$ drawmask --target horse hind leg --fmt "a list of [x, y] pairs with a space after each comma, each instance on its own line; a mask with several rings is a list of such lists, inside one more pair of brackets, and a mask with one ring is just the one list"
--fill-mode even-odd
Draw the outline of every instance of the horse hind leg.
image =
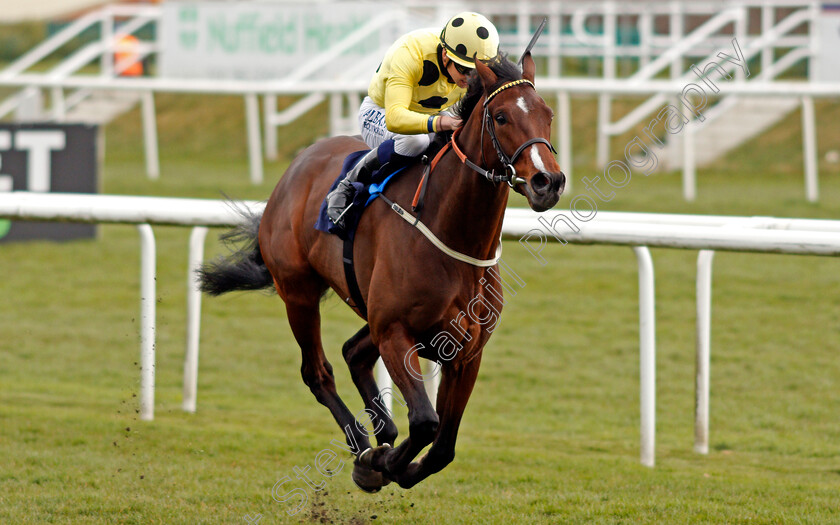
[[[370, 325], [365, 325], [343, 345], [342, 353], [348, 365], [353, 380], [364, 402], [368, 416], [373, 426], [373, 431], [380, 446], [389, 445], [394, 443], [398, 434], [397, 428], [381, 400], [381, 394], [374, 378], [373, 368], [379, 356], [378, 348], [373, 344], [370, 335]], [[383, 474], [362, 463], [356, 459], [351, 477], [358, 487], [367, 492], [376, 492], [391, 482]]]
[[[358, 428], [354, 417], [339, 396], [336, 390], [332, 367], [324, 353], [321, 339], [319, 302], [321, 290], [313, 283], [308, 287], [302, 279], [295, 279], [294, 293], [285, 293], [278, 284], [277, 288], [286, 303], [288, 321], [294, 336], [301, 349], [302, 360], [301, 373], [304, 382], [310, 389], [318, 401], [329, 409], [340, 428], [344, 431], [346, 439], [351, 451], [356, 455], [370, 447], [368, 436]], [[309, 288], [309, 293], [304, 293]]]
[[379, 357], [379, 350], [373, 343], [370, 336], [370, 325], [365, 325], [343, 345], [342, 352], [351, 374], [353, 380], [364, 402], [366, 410], [372, 411], [372, 420], [381, 422], [374, 425], [373, 429], [379, 445], [393, 444], [397, 437], [398, 431], [382, 401], [382, 395], [374, 378], [373, 369], [376, 362]]

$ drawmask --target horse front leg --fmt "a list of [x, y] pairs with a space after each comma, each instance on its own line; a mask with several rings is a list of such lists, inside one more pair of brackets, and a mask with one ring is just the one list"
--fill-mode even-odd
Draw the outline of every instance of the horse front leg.
[[438, 472], [454, 460], [457, 435], [462, 417], [476, 380], [481, 360], [481, 352], [467, 362], [454, 362], [444, 367], [437, 402], [437, 411], [440, 417], [440, 426], [431, 449], [419, 461], [409, 464], [403, 472], [391, 476], [402, 488], [409, 489], [430, 475]]
[[423, 382], [409, 373], [406, 366], [411, 366], [413, 370], [419, 370], [419, 357], [412, 351], [407, 364], [405, 359], [415, 342], [402, 325], [396, 324], [387, 329], [379, 344], [379, 352], [394, 383], [402, 394], [408, 408], [409, 435], [396, 449], [385, 445], [369, 451], [363, 451], [358, 460], [364, 465], [384, 473], [393, 480], [394, 475], [401, 473], [425, 446], [432, 442], [438, 429], [439, 419], [426, 393]]

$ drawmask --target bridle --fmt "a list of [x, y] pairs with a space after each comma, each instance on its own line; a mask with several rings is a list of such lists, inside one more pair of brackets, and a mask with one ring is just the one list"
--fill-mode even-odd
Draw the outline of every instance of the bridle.
[[[511, 188], [518, 184], [525, 183], [525, 179], [517, 176], [513, 165], [525, 149], [535, 144], [542, 143], [546, 145], [553, 154], [557, 153], [554, 147], [547, 139], [540, 137], [532, 138], [526, 141], [517, 148], [513, 155], [509, 157], [504, 151], [496, 135], [495, 123], [490, 114], [488, 104], [494, 97], [504, 90], [521, 85], [529, 85], [535, 89], [534, 83], [526, 79], [520, 79], [506, 83], [487, 96], [483, 104], [484, 114], [482, 118], [481, 142], [483, 146], [485, 129], [489, 135], [494, 148], [504, 168], [504, 173], [497, 174], [494, 170], [487, 170], [470, 161], [457, 145], [456, 138], [462, 128], [460, 128], [454, 133], [451, 141], [452, 147], [463, 163], [493, 183], [506, 182]], [[482, 164], [487, 165], [482, 146]]]
[[[486, 165], [483, 150], [485, 128], [490, 136], [495, 150], [504, 167], [505, 173], [499, 175], [493, 170], [487, 170], [470, 161], [457, 144], [456, 140], [464, 126], [460, 127], [453, 133], [451, 140], [441, 149], [430, 163], [425, 159], [426, 166], [412, 203], [412, 210], [418, 212], [422, 207], [422, 202], [430, 175], [439, 161], [451, 147], [461, 162], [493, 183], [507, 182], [512, 188], [516, 184], [525, 183], [525, 179], [516, 176], [516, 171], [513, 164], [526, 148], [537, 143], [545, 143], [553, 154], [557, 152], [547, 139], [541, 137], [529, 139], [517, 148], [512, 157], [508, 157], [504, 152], [497, 138], [494, 124], [489, 115], [488, 103], [500, 92], [515, 86], [526, 84], [534, 88], [533, 83], [525, 78], [506, 83], [489, 95], [484, 102], [484, 112], [481, 135], [482, 155], [482, 163]], [[394, 212], [411, 225], [420, 230], [423, 235], [439, 249], [454, 259], [482, 268], [490, 267], [497, 264], [501, 256], [501, 237], [498, 242], [494, 258], [482, 260], [471, 257], [451, 249], [439, 239], [420, 221], [419, 216], [412, 215], [398, 204], [381, 193], [378, 196], [385, 201]]]

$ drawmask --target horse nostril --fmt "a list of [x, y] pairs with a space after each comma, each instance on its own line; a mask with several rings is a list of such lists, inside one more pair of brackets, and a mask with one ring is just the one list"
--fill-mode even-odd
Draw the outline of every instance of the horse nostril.
[[532, 188], [536, 193], [541, 194], [545, 193], [549, 187], [551, 183], [549, 178], [545, 172], [539, 172], [532, 176], [530, 180], [530, 184]]

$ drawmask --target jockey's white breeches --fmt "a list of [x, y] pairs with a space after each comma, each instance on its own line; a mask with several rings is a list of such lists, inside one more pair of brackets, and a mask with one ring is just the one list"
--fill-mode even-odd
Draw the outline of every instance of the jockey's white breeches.
[[424, 133], [413, 135], [404, 135], [391, 132], [387, 129], [385, 121], [385, 110], [373, 102], [370, 97], [365, 97], [360, 107], [358, 115], [362, 138], [370, 148], [376, 148], [383, 142], [390, 139], [394, 139], [394, 153], [408, 157], [418, 156], [427, 149], [435, 133]]

